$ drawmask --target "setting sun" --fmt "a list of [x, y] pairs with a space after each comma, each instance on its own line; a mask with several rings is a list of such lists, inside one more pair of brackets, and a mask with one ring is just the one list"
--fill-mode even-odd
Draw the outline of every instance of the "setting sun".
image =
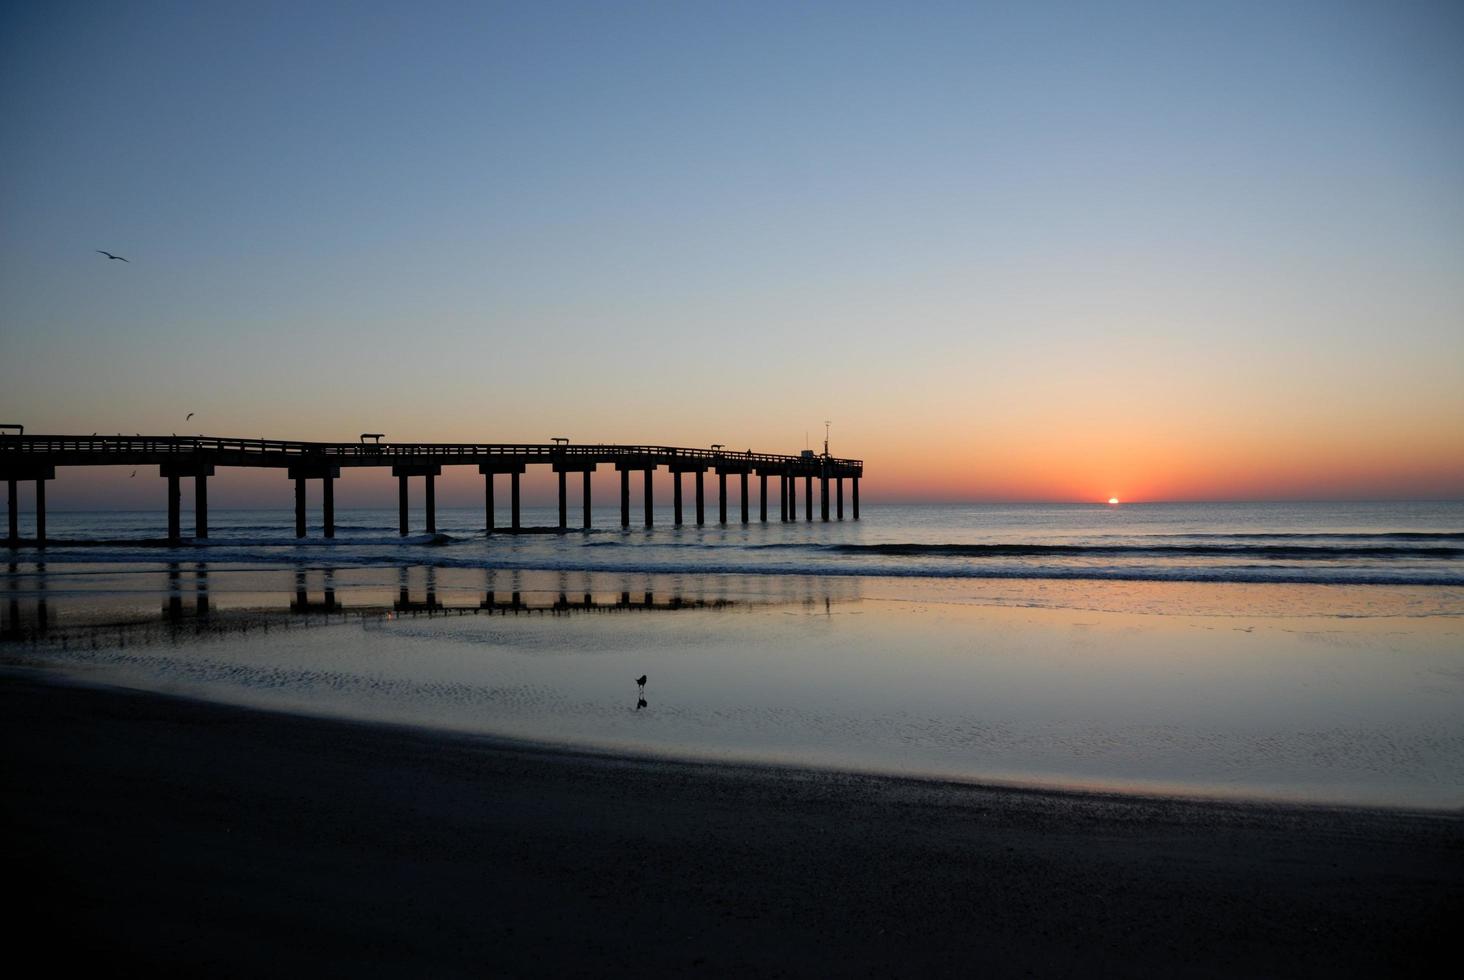
[[1107, 501], [1109, 505], [1117, 505], [1121, 501], [1116, 497], [1110, 497]]

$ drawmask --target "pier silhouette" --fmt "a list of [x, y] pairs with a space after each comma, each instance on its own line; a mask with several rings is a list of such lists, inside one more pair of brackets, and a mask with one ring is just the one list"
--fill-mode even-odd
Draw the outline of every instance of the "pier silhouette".
[[740, 482], [740, 521], [749, 524], [750, 477], [758, 477], [760, 522], [769, 521], [769, 478], [778, 481], [779, 521], [798, 521], [797, 482], [804, 481], [804, 520], [813, 521], [816, 482], [821, 520], [844, 519], [844, 480], [851, 482], [852, 519], [859, 520], [859, 485], [864, 461], [808, 452], [792, 455], [643, 445], [548, 443], [385, 443], [373, 432], [354, 442], [333, 443], [212, 437], [24, 435], [23, 429], [17, 434], [0, 434], [0, 476], [8, 488], [8, 545], [19, 546], [18, 482], [35, 482], [36, 532], [33, 541], [42, 546], [46, 541], [45, 486], [67, 466], [159, 466], [159, 476], [167, 481], [167, 540], [181, 542], [181, 479], [193, 480], [195, 539], [208, 537], [208, 481], [218, 467], [281, 468], [294, 483], [296, 537], [306, 537], [306, 480], [322, 481], [323, 537], [334, 538], [334, 483], [347, 468], [389, 468], [398, 481], [399, 534], [408, 536], [409, 479], [424, 479], [426, 533], [436, 533], [435, 480], [446, 466], [475, 466], [484, 478], [486, 530], [495, 533], [495, 478], [509, 476], [511, 533], [521, 532], [520, 479], [530, 465], [548, 465], [558, 476], [558, 531], [568, 530], [568, 474], [582, 474], [583, 528], [591, 528], [591, 473], [601, 466], [614, 467], [620, 474], [620, 526], [631, 526], [631, 474], [642, 473], [644, 525], [653, 526], [652, 474], [660, 467], [672, 473], [674, 524], [683, 524], [683, 474], [694, 474], [695, 524], [705, 524], [705, 473], [718, 475], [718, 523], [728, 524], [727, 478], [734, 475]]

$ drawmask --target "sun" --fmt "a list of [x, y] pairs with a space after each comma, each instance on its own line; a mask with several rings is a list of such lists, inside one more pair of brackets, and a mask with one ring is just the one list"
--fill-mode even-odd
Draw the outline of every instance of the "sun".
[[1110, 505], [1117, 505], [1120, 503], [1119, 498], [1115, 497], [1110, 497], [1107, 502]]

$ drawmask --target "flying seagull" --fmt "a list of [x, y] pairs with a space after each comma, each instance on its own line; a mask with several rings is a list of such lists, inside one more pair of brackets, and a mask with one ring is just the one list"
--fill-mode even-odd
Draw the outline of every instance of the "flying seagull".
[[191, 420], [191, 419], [195, 413], [191, 412], [185, 417], [185, 421]]
[[94, 250], [104, 255], [110, 259], [108, 260], [118, 260], [131, 263], [127, 259], [121, 256], [113, 254], [104, 250]]

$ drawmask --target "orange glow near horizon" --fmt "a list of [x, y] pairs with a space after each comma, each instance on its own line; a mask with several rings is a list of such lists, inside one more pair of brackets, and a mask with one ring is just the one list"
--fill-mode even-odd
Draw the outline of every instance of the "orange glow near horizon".
[[[866, 461], [860, 496], [866, 503], [1053, 502], [1143, 502], [1314, 499], [1458, 499], [1464, 486], [1464, 459], [1449, 446], [1399, 446], [1349, 454], [1324, 446], [1274, 445], [1264, 451], [1243, 445], [1182, 447], [1160, 443], [1153, 447], [1063, 444], [995, 447], [990, 451], [943, 455], [938, 445], [907, 442], [897, 446], [870, 444], [843, 450]], [[149, 508], [161, 506], [163, 492], [155, 467], [144, 467], [133, 480], [126, 468], [89, 467], [63, 470], [47, 489], [54, 509]], [[279, 470], [221, 468], [210, 485], [213, 507], [290, 507], [292, 486]], [[346, 470], [337, 484], [338, 507], [394, 507], [395, 482], [387, 472]], [[445, 467], [437, 487], [442, 506], [476, 506], [482, 500], [482, 482], [474, 467]], [[530, 467], [522, 483], [527, 504], [549, 504], [555, 499], [555, 479], [546, 467]], [[615, 472], [604, 469], [592, 478], [596, 502], [606, 506], [616, 499], [618, 484]], [[656, 473], [657, 501], [670, 502], [670, 476]], [[742, 442], [760, 450], [766, 445], [748, 435]], [[441, 441], [463, 438], [463, 433], [442, 433]], [[765, 446], [793, 453], [799, 446]]]
[[[847, 393], [812, 369], [808, 390], [774, 377], [749, 390], [738, 377], [700, 376], [692, 389], [680, 377], [629, 402], [616, 382], [590, 374], [559, 398], [540, 391], [488, 387], [449, 364], [404, 381], [421, 398], [374, 403], [349, 386], [287, 388], [263, 403], [249, 389], [146, 393], [124, 405], [81, 391], [49, 412], [15, 413], [31, 433], [88, 434], [97, 429], [169, 433], [184, 426], [177, 405], [196, 412], [190, 430], [215, 435], [351, 442], [360, 431], [385, 431], [389, 442], [542, 442], [561, 433], [577, 443], [630, 443], [696, 447], [718, 443], [784, 454], [821, 446], [822, 419], [834, 418], [830, 451], [865, 461], [864, 502], [1122, 502], [1367, 499], [1459, 499], [1464, 495], [1464, 387], [1442, 383], [1454, 363], [1441, 358], [1408, 383], [1399, 376], [1371, 386], [1358, 384], [1349, 398], [1304, 379], [1219, 380], [1191, 375], [1183, 386], [1165, 379], [1175, 372], [1147, 362], [1117, 363], [1101, 378], [1055, 367], [1073, 356], [1058, 352], [1011, 381], [997, 374], [976, 388], [939, 365], [892, 386], [854, 372]], [[49, 488], [53, 507], [156, 507], [155, 471], [128, 474], [97, 469], [62, 476]], [[214, 506], [289, 506], [289, 486], [276, 472], [220, 470]], [[392, 506], [391, 477], [351, 471], [338, 484], [339, 506]], [[481, 481], [473, 467], [448, 467], [438, 485], [443, 505], [470, 506], [481, 500]], [[556, 492], [547, 468], [531, 467], [524, 482], [525, 501], [547, 504]], [[596, 500], [614, 500], [613, 473], [595, 476]], [[658, 473], [657, 498], [669, 493], [669, 479]]]

